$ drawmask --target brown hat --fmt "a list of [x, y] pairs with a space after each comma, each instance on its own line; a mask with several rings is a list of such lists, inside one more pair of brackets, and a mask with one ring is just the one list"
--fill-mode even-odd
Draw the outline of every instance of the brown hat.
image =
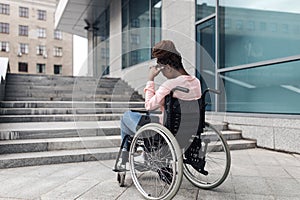
[[168, 64], [172, 66], [177, 69], [182, 68], [184, 68], [183, 67], [180, 54], [177, 50], [174, 44], [171, 40], [163, 40], [153, 46], [152, 52], [152, 56], [156, 58], [157, 58], [157, 62], [163, 64]]

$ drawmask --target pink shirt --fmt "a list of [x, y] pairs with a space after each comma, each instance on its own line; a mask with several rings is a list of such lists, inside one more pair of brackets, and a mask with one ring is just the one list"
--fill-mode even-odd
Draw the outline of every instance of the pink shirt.
[[[173, 96], [180, 99], [185, 100], [195, 100], [201, 98], [201, 90], [200, 81], [194, 76], [185, 75], [181, 75], [176, 78], [172, 79], [169, 79], [166, 81], [155, 91], [155, 86], [154, 81], [148, 81], [144, 90], [145, 94], [145, 108], [148, 110], [157, 110], [159, 107], [163, 114], [164, 110], [164, 100], [165, 96], [169, 94], [171, 90], [177, 86], [179, 86], [190, 89], [188, 93], [186, 93], [179, 91], [175, 91]], [[162, 123], [162, 115], [160, 118], [160, 122]]]

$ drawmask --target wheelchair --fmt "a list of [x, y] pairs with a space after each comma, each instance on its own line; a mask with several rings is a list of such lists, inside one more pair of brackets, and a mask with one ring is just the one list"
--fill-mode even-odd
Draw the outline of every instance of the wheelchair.
[[176, 87], [165, 98], [165, 106], [164, 121], [163, 125], [156, 123], [149, 123], [139, 128], [134, 136], [127, 136], [130, 146], [126, 161], [126, 155], [121, 155], [125, 139], [122, 142], [113, 171], [118, 172], [117, 177], [117, 181], [121, 187], [125, 187], [125, 180], [126, 172], [130, 171], [133, 182], [137, 189], [145, 199], [170, 199], [174, 197], [179, 190], [182, 180], [183, 175], [194, 185], [199, 188], [206, 189], [212, 189], [223, 183], [227, 177], [229, 173], [231, 162], [230, 150], [226, 141], [221, 132], [211, 124], [205, 121], [205, 108], [207, 105], [205, 97], [208, 92], [219, 93], [219, 91], [211, 89], [204, 90], [201, 99], [190, 101], [184, 101], [173, 97], [174, 91], [185, 92], [189, 92], [188, 88]]

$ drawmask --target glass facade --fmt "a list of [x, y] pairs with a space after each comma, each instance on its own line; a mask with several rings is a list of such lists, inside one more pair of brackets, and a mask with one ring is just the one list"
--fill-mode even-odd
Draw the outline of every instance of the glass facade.
[[95, 59], [94, 63], [98, 66], [96, 66], [98, 76], [99, 75], [104, 75], [109, 74], [110, 71], [109, 66], [109, 39], [110, 30], [109, 32], [110, 22], [110, 14], [109, 16], [110, 11], [109, 7], [98, 17], [97, 21], [97, 24], [94, 31], [94, 43], [95, 49], [94, 47], [95, 55]]
[[215, 13], [216, 0], [196, 0], [196, 21], [201, 20]]
[[[224, 87], [225, 96], [218, 101], [218, 105], [224, 105], [225, 111], [230, 112], [265, 113], [278, 114], [300, 114], [300, 69], [300, 5], [291, 4], [286, 1], [274, 2], [271, 4], [265, 1], [253, 0], [240, 1], [234, 0], [215, 0], [210, 1], [206, 0], [196, 0], [196, 21], [197, 41], [201, 48], [197, 48], [197, 62], [198, 76], [205, 80], [204, 87], [208, 87], [219, 88]], [[210, 67], [205, 60], [203, 51], [214, 60], [214, 67]]]
[[239, 70], [223, 73], [221, 76], [224, 82], [226, 88], [227, 102], [227, 110], [234, 112], [280, 113], [285, 114], [300, 114], [300, 61], [293, 61], [295, 62], [290, 62], [241, 70]]
[[159, 41], [161, 37], [161, 33], [160, 29], [161, 25], [161, 0], [123, 0], [122, 3], [122, 68], [126, 68], [128, 67], [151, 59], [151, 48], [155, 43]]

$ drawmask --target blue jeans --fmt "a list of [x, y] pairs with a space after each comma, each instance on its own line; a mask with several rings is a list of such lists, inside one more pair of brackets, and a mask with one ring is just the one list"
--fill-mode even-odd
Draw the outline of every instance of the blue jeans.
[[[134, 136], [137, 130], [137, 126], [138, 126], [143, 114], [142, 114], [138, 112], [126, 111], [123, 116], [121, 120], [120, 126], [121, 130], [121, 136], [122, 142], [126, 135]], [[156, 116], [150, 116], [151, 120], [151, 122], [158, 122], [159, 120], [160, 119]], [[127, 150], [129, 148], [128, 143], [128, 141], [125, 141], [123, 148], [123, 150]]]

